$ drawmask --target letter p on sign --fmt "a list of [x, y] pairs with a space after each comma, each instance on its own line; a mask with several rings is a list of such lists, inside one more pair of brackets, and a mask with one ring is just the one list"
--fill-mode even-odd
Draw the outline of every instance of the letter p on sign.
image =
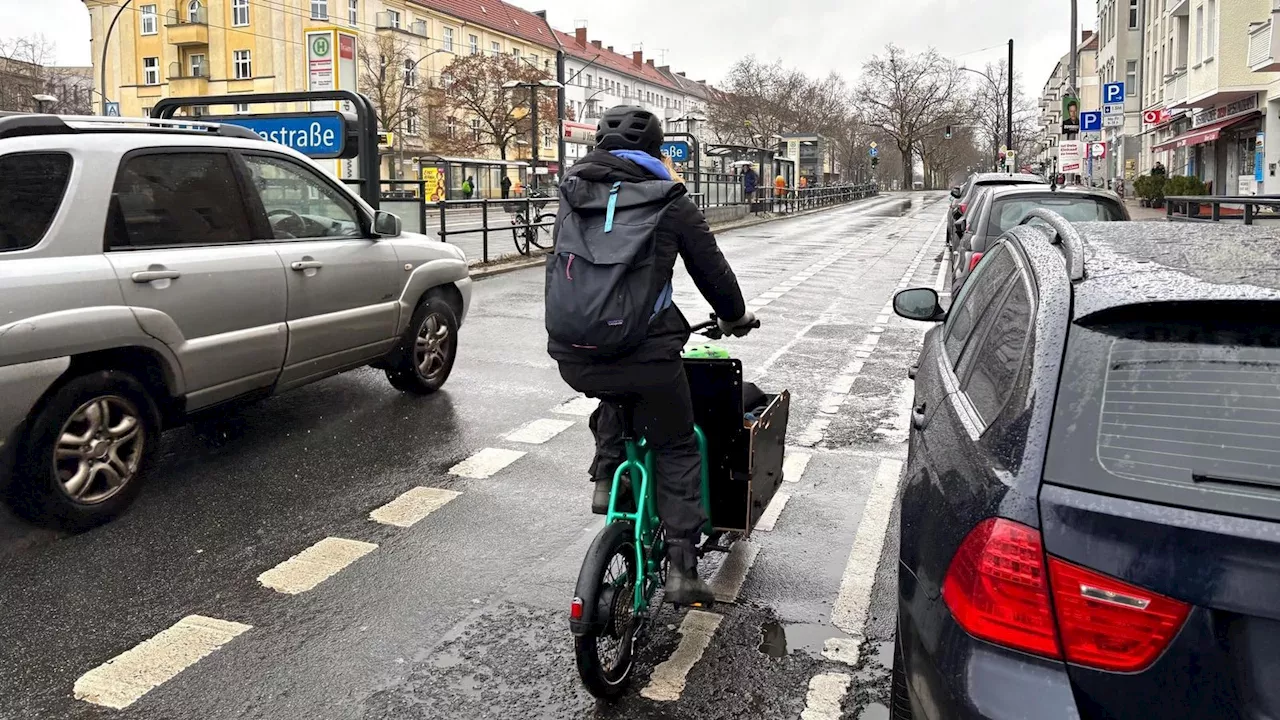
[[1125, 86], [1124, 82], [1108, 83], [1103, 85], [1103, 104], [1114, 104], [1123, 103], [1125, 99]]

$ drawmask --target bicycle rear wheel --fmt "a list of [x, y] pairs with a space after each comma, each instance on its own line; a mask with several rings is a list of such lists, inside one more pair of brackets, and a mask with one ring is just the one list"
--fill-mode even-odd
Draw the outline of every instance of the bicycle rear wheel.
[[641, 581], [636, 555], [634, 527], [630, 522], [615, 522], [602, 529], [586, 555], [576, 586], [575, 604], [581, 602], [586, 629], [575, 637], [575, 657], [579, 674], [586, 689], [595, 697], [610, 700], [620, 697], [629, 685], [634, 664], [634, 644], [640, 622], [634, 611], [635, 584]]
[[551, 213], [545, 213], [538, 216], [535, 222], [537, 227], [531, 229], [530, 236], [530, 240], [533, 245], [541, 249], [550, 249], [554, 246], [553, 232], [554, 226], [557, 216]]
[[521, 255], [529, 255], [529, 235], [528, 228], [525, 227], [526, 221], [522, 215], [517, 215], [513, 220], [513, 238], [516, 250]]

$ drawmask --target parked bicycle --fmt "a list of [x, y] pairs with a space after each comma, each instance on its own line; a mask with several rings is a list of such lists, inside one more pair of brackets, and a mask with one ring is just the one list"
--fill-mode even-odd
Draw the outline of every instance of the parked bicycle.
[[550, 202], [550, 196], [541, 190], [530, 190], [528, 196], [532, 200], [521, 202], [506, 202], [503, 206], [505, 211], [512, 214], [512, 221], [513, 238], [517, 252], [523, 255], [529, 255], [531, 246], [545, 250], [553, 248], [553, 230], [556, 217], [556, 213], [542, 212]]

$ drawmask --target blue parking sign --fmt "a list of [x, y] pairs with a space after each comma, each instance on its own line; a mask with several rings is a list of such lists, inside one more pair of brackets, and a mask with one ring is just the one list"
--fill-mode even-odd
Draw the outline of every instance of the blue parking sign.
[[1102, 128], [1102, 113], [1098, 111], [1088, 111], [1080, 114], [1080, 132], [1100, 132]]
[[1124, 103], [1125, 99], [1125, 82], [1104, 83], [1102, 91], [1102, 100], [1103, 104], [1115, 104]]

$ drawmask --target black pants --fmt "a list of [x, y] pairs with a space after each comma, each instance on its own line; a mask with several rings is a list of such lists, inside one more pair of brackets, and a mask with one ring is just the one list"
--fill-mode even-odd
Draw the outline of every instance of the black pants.
[[[609, 366], [603, 365], [560, 365], [561, 375], [572, 388], [591, 397], [609, 393], [625, 393], [635, 396], [633, 423], [637, 435], [644, 438], [655, 454], [655, 491], [658, 515], [665, 525], [670, 561], [682, 570], [693, 570], [698, 562], [696, 550], [706, 518], [701, 501], [700, 457], [693, 430], [694, 416], [688, 383], [681, 360]], [[603, 402], [590, 418], [590, 426], [596, 440], [596, 455], [589, 470], [593, 481], [611, 481], [617, 468], [625, 459], [624, 426], [621, 406], [611, 402]]]

